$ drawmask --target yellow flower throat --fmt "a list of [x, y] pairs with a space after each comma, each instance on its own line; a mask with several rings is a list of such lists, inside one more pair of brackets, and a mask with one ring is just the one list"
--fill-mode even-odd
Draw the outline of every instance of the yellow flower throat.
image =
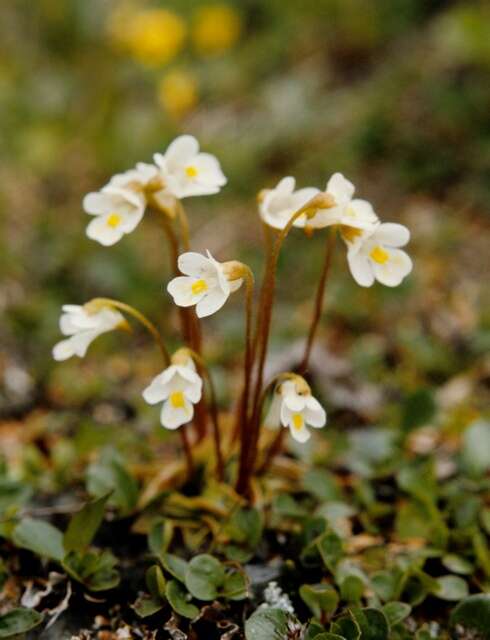
[[389, 259], [389, 253], [380, 246], [376, 246], [371, 250], [370, 254], [369, 254], [373, 261], [379, 264], [385, 264]]
[[112, 213], [108, 216], [107, 221], [107, 225], [113, 228], [116, 228], [121, 223], [122, 219], [120, 215], [116, 213]]
[[192, 293], [194, 295], [198, 295], [207, 291], [208, 287], [207, 282], [203, 279], [199, 279], [194, 282], [191, 287]]
[[175, 392], [173, 392], [170, 396], [170, 400], [172, 407], [176, 409], [180, 408], [184, 408], [185, 404], [185, 402], [183, 392], [179, 391]]

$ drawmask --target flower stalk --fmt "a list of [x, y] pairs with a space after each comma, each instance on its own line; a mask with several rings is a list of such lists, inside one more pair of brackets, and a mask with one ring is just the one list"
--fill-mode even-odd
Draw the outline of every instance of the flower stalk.
[[313, 345], [322, 315], [326, 286], [330, 271], [336, 239], [336, 228], [332, 226], [327, 235], [325, 255], [322, 269], [316, 292], [314, 309], [306, 343], [304, 355], [301, 363], [299, 367], [299, 371], [302, 375], [307, 371]]

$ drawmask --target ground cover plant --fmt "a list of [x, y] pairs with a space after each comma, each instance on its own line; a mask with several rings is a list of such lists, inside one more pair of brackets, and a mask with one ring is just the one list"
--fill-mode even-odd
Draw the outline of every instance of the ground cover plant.
[[[490, 425], [488, 421], [488, 321], [484, 275], [488, 269], [485, 166], [488, 51], [479, 28], [488, 12], [483, 4], [376, 2], [364, 21], [359, 2], [241, 4], [86, 3], [41, 1], [35, 13], [0, 6], [0, 31], [16, 62], [8, 72], [0, 65], [1, 111], [10, 126], [0, 148], [10, 147], [0, 174], [7, 204], [0, 306], [4, 312], [0, 371], [0, 638], [113, 639], [125, 638], [381, 640], [480, 640], [490, 637]], [[33, 50], [41, 54], [38, 73], [24, 72]], [[68, 94], [78, 107], [59, 111]], [[19, 23], [32, 37], [14, 38]], [[421, 114], [435, 108], [429, 127]], [[161, 126], [155, 107], [169, 119]]]

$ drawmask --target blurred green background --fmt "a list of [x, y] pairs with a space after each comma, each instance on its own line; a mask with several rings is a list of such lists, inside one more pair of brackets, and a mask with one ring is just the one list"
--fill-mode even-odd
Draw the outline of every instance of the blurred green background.
[[[218, 259], [242, 258], [261, 273], [261, 234], [256, 211], [256, 193], [286, 175], [294, 175], [301, 186], [323, 186], [333, 171], [341, 171], [356, 184], [359, 196], [370, 199], [382, 220], [401, 221], [411, 229], [415, 271], [398, 290], [358, 288], [348, 273], [343, 247], [337, 252], [314, 369], [334, 423], [384, 420], [400, 413], [399, 402], [422, 401], [422, 424], [433, 417], [434, 396], [442, 411], [437, 418], [460, 429], [480, 414], [488, 397], [490, 329], [486, 285], [490, 268], [488, 247], [490, 183], [490, 7], [485, 1], [403, 0], [244, 0], [212, 1], [4, 0], [0, 3], [0, 263], [2, 274], [0, 289], [0, 411], [5, 418], [20, 416], [36, 406], [82, 406], [93, 397], [124, 397], [129, 404], [140, 403], [141, 387], [154, 373], [158, 361], [146, 336], [107, 336], [95, 343], [84, 362], [52, 363], [50, 349], [58, 337], [59, 306], [105, 295], [122, 299], [151, 315], [176, 345], [175, 318], [163, 286], [169, 279], [167, 249], [158, 227], [150, 217], [115, 247], [105, 248], [85, 238], [87, 217], [80, 206], [85, 193], [100, 188], [113, 174], [152, 157], [180, 133], [194, 133], [204, 149], [217, 155], [230, 182], [220, 195], [186, 200], [196, 250], [210, 249]], [[321, 232], [309, 239], [297, 233], [291, 235], [280, 264], [279, 300], [274, 318], [274, 358], [287, 362], [306, 329], [323, 248]], [[243, 325], [241, 299], [238, 295], [220, 315], [205, 322], [206, 352], [223, 382], [226, 370], [239, 367]], [[223, 400], [234, 385], [222, 384]]]

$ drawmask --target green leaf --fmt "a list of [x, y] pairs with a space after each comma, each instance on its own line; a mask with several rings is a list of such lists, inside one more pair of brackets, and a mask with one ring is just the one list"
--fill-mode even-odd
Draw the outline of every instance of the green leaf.
[[388, 640], [389, 634], [389, 627], [387, 619], [383, 612], [381, 610], [372, 608], [367, 608], [363, 609], [351, 609], [351, 614], [360, 627], [362, 640]]
[[395, 569], [390, 571], [379, 571], [372, 574], [370, 578], [371, 587], [382, 601], [388, 601], [394, 599], [401, 590], [406, 575], [400, 570]]
[[490, 640], [490, 594], [476, 594], [468, 597], [458, 604], [453, 611], [450, 617], [450, 626], [453, 631], [460, 626], [464, 629], [465, 633], [469, 638], [471, 634], [479, 634], [483, 640]]
[[333, 573], [337, 564], [343, 555], [343, 546], [340, 537], [332, 531], [327, 531], [317, 539], [317, 546], [324, 563], [327, 568]]
[[343, 579], [340, 585], [341, 598], [346, 601], [356, 603], [360, 600], [363, 594], [364, 590], [364, 582], [359, 576], [355, 575], [349, 575]]
[[470, 473], [475, 476], [481, 475], [490, 470], [490, 422], [483, 420], [477, 420], [470, 425], [466, 430], [463, 435], [462, 461], [465, 468]]
[[148, 545], [151, 552], [157, 557], [166, 552], [170, 544], [173, 534], [174, 528], [173, 523], [168, 520], [160, 520], [153, 525], [148, 535]]
[[153, 598], [157, 600], [165, 597], [166, 581], [161, 569], [158, 565], [153, 565], [146, 570], [145, 577], [145, 581], [149, 592]]
[[237, 569], [233, 569], [227, 573], [221, 591], [219, 595], [227, 599], [235, 601], [245, 599], [248, 595], [248, 582], [246, 574], [244, 572]]
[[359, 625], [351, 618], [344, 617], [338, 619], [334, 622], [332, 622], [330, 631], [338, 634], [344, 636], [348, 640], [359, 640], [361, 636], [361, 631]]
[[107, 449], [102, 452], [102, 456], [88, 467], [86, 475], [87, 489], [90, 494], [98, 498], [112, 492], [110, 502], [124, 514], [132, 513], [136, 505], [138, 497], [138, 485], [132, 476], [127, 472], [122, 463], [119, 455], [111, 449]]
[[155, 599], [145, 594], [146, 595], [141, 596], [130, 606], [140, 618], [145, 618], [155, 614], [159, 611], [165, 606], [164, 602], [160, 599]]
[[180, 583], [175, 580], [170, 580], [166, 586], [166, 597], [172, 609], [178, 614], [189, 619], [193, 619], [197, 617], [199, 613], [199, 609], [194, 605], [188, 601], [189, 595]]
[[290, 636], [289, 633], [291, 628], [295, 627], [299, 630], [301, 627], [296, 618], [290, 614], [280, 609], [274, 608], [257, 609], [245, 623], [245, 634], [246, 640], [284, 640]]
[[313, 620], [308, 626], [305, 633], [304, 640], [312, 640], [320, 634], [324, 632], [324, 626], [319, 623]]
[[406, 430], [411, 430], [426, 424], [431, 420], [434, 415], [436, 410], [436, 406], [432, 392], [428, 389], [419, 389], [406, 398], [402, 406], [402, 427]]
[[449, 575], [436, 578], [437, 587], [431, 591], [435, 596], [443, 600], [456, 601], [462, 600], [468, 596], [468, 586], [465, 580], [458, 576]]
[[185, 577], [188, 566], [188, 562], [182, 559], [175, 555], [168, 553], [163, 553], [159, 558], [165, 570], [182, 583], [185, 583]]
[[26, 633], [40, 624], [43, 620], [43, 615], [32, 609], [22, 608], [16, 608], [3, 615], [0, 616], [0, 638], [10, 638], [16, 635]]
[[60, 530], [47, 522], [30, 518], [25, 518], [16, 526], [13, 532], [12, 539], [16, 546], [27, 549], [39, 555], [61, 562], [65, 554], [63, 543], [63, 536]]
[[83, 584], [89, 589], [93, 591], [103, 591], [111, 589], [117, 586], [120, 581], [120, 576], [118, 572], [115, 568], [117, 560], [110, 551], [105, 551], [96, 553], [92, 552], [83, 552], [71, 551], [63, 560], [62, 565], [70, 576]]
[[303, 481], [303, 486], [305, 490], [313, 495], [321, 501], [336, 501], [341, 500], [342, 496], [338, 482], [333, 474], [324, 469], [318, 468], [311, 468], [305, 475]]
[[223, 551], [229, 559], [243, 562], [247, 561], [253, 556], [260, 541], [263, 527], [262, 518], [258, 510], [254, 508], [243, 508], [236, 511], [231, 517], [224, 528], [224, 531], [230, 539], [230, 542], [223, 546]]
[[81, 551], [90, 545], [103, 519], [105, 510], [105, 506], [109, 498], [110, 494], [108, 494], [91, 502], [86, 503], [78, 513], [74, 514], [70, 520], [67, 530], [64, 535], [63, 542], [64, 548], [66, 552], [73, 551]]
[[392, 627], [407, 618], [411, 611], [411, 606], [405, 603], [401, 602], [389, 602], [383, 606], [383, 611], [389, 623], [390, 627]]
[[225, 578], [225, 569], [221, 562], [212, 556], [207, 554], [201, 554], [193, 558], [188, 564], [185, 576], [185, 584], [190, 593], [199, 600], [207, 601], [214, 600], [218, 595], [219, 588], [223, 585]]
[[455, 554], [446, 554], [442, 559], [442, 564], [449, 570], [454, 573], [465, 575], [470, 575], [474, 572], [474, 568], [472, 564], [464, 558]]
[[346, 640], [345, 637], [331, 632], [324, 632], [315, 637], [315, 640]]
[[300, 587], [299, 592], [301, 598], [310, 609], [314, 616], [321, 619], [322, 613], [329, 614], [334, 613], [338, 606], [339, 598], [337, 591], [330, 584], [324, 583], [318, 584], [305, 584]]

